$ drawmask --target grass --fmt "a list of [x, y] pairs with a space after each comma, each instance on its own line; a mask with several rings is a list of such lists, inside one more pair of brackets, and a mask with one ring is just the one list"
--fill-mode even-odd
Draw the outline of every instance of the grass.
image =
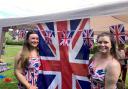
[[[0, 73], [0, 75], [3, 75], [7, 77], [12, 78], [12, 82], [8, 83], [6, 83], [2, 80], [4, 79], [0, 79], [0, 89], [17, 89], [17, 81], [14, 75], [14, 58], [19, 51], [20, 51], [21, 47], [21, 46], [7, 45], [6, 47], [6, 51], [4, 52], [6, 52], [4, 56], [2, 56], [3, 61], [9, 64], [9, 68], [11, 69], [4, 72]], [[126, 84], [126, 89], [128, 89], [128, 75], [127, 73]]]
[[0, 73], [0, 75], [3, 75], [7, 77], [12, 79], [12, 82], [8, 83], [4, 82], [3, 79], [0, 79], [0, 89], [17, 89], [17, 81], [14, 75], [14, 58], [18, 52], [21, 48], [21, 46], [16, 46], [12, 45], [14, 46], [7, 45], [5, 51], [6, 49], [5, 54], [6, 55], [2, 56], [3, 61], [9, 64], [8, 67], [11, 69], [4, 72]]

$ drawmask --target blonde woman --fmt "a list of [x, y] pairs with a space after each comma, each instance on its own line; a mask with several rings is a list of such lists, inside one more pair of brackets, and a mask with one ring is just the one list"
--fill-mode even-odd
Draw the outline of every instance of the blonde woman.
[[18, 85], [18, 89], [38, 89], [36, 84], [37, 80], [39, 67], [40, 65], [40, 61], [38, 51], [38, 47], [37, 47], [39, 42], [39, 38], [37, 33], [34, 31], [29, 31], [26, 35], [25, 41], [22, 49], [20, 53], [16, 56], [15, 65], [15, 75], [17, 78], [19, 82]]

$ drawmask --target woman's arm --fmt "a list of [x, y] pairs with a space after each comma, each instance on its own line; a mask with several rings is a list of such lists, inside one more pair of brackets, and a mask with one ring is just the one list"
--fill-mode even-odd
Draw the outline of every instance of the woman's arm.
[[118, 61], [113, 59], [112, 61], [114, 61], [108, 64], [110, 65], [107, 66], [105, 78], [105, 89], [116, 89], [116, 84], [120, 75], [121, 69], [120, 65]]
[[14, 73], [16, 77], [22, 84], [26, 86], [27, 89], [29, 89], [31, 85], [29, 83], [26, 79], [24, 75], [22, 74], [21, 61], [19, 59], [20, 56], [18, 55], [15, 59], [15, 63], [14, 70], [15, 68]]
[[26, 86], [27, 89], [39, 89], [37, 87], [32, 85], [27, 81], [25, 77], [22, 73], [21, 61], [19, 60], [20, 56], [20, 52], [18, 56], [16, 56], [15, 61], [14, 69], [14, 73], [17, 79], [25, 86]]

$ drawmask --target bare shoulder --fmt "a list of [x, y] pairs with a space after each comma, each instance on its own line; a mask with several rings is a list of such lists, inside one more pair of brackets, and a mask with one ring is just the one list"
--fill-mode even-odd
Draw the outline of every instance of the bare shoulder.
[[120, 64], [118, 60], [114, 58], [113, 58], [112, 62], [110, 62], [108, 66], [110, 69], [110, 67], [115, 68], [120, 67]]
[[110, 74], [114, 73], [112, 74], [118, 74], [116, 75], [120, 74], [121, 70], [121, 66], [119, 62], [118, 63], [118, 59], [117, 61], [114, 57], [113, 60], [110, 62], [109, 63], [107, 66], [107, 70]]

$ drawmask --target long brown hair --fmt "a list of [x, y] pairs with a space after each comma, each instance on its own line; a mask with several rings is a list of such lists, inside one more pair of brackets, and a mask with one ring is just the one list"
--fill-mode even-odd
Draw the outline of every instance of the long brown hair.
[[30, 30], [32, 31], [27, 32], [25, 40], [23, 46], [20, 56], [18, 61], [20, 61], [17, 63], [21, 62], [21, 68], [25, 68], [28, 63], [29, 55], [29, 54], [31, 50], [36, 49], [38, 53], [38, 47], [33, 47], [29, 44], [28, 40], [29, 42], [29, 36], [32, 34], [37, 34], [34, 30]]

